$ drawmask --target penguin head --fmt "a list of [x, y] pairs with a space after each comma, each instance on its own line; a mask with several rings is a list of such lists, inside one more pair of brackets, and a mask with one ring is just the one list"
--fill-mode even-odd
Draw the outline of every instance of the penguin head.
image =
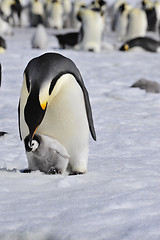
[[24, 139], [25, 147], [26, 152], [31, 152], [32, 151], [33, 152], [37, 150], [41, 142], [41, 138], [40, 135], [35, 134], [33, 139], [31, 143], [30, 140], [30, 136], [29, 135]]
[[122, 11], [124, 11], [126, 7], [126, 3], [122, 3], [119, 8], [119, 12], [122, 13], [124, 12]]
[[128, 51], [130, 48], [129, 44], [125, 43], [125, 44], [121, 46], [120, 51]]

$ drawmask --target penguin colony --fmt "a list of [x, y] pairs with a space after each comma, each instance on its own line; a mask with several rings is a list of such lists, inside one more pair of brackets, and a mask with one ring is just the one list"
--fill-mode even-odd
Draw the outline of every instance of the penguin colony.
[[[24, 71], [18, 110], [18, 121], [20, 137], [23, 142], [28, 162], [28, 168], [21, 171], [28, 172], [39, 170], [48, 174], [63, 174], [67, 172], [70, 174], [82, 174], [87, 171], [89, 144], [89, 134], [96, 141], [96, 135], [90, 102], [89, 95], [80, 72], [72, 60], [58, 53], [49, 52], [41, 55], [30, 60]], [[103, 50], [104, 33], [110, 29], [113, 33], [118, 45], [117, 50], [126, 51], [138, 47], [148, 51], [156, 52], [160, 52], [160, 42], [147, 36], [148, 31], [153, 31], [158, 37], [160, 25], [160, 2], [154, 2], [150, 0], [141, 0], [137, 6], [133, 6], [122, 0], [116, 0], [111, 7], [103, 0], [96, 0], [87, 4], [83, 1], [59, 0], [45, 1], [47, 0], [28, 0], [28, 2], [21, 0], [1, 0], [0, 5], [0, 52], [5, 54], [5, 50], [7, 50], [5, 36], [14, 34], [14, 27], [24, 28], [31, 27], [35, 30], [31, 40], [31, 48], [47, 49], [48, 43], [48, 29], [53, 30], [52, 36], [56, 38], [59, 44], [59, 48], [64, 49], [68, 47], [78, 51], [83, 51], [98, 52]], [[142, 80], [131, 87], [139, 87], [148, 91], [154, 91], [158, 85]], [[2, 67], [0, 63], [0, 83], [1, 85]], [[0, 132], [1, 137], [7, 132]]]
[[[102, 50], [105, 45], [105, 41], [104, 36], [107, 31], [111, 31], [116, 32], [114, 36], [117, 42], [116, 48], [120, 50], [130, 50], [137, 46], [146, 50], [150, 51], [150, 48], [145, 48], [147, 34], [150, 31], [157, 33], [157, 38], [159, 37], [160, 27], [160, 2], [151, 0], [140, 0], [138, 4], [134, 5], [127, 2], [127, 0], [117, 0], [111, 5], [107, 4], [107, 0], [94, 0], [87, 3], [82, 0], [75, 1], [69, 0], [0, 0], [0, 36], [4, 41], [0, 41], [0, 53], [5, 52], [6, 48], [5, 36], [14, 34], [14, 27], [33, 27], [35, 31], [34, 32], [31, 41], [31, 47], [34, 48], [46, 49], [48, 46], [48, 29], [52, 29], [54, 30], [52, 35], [56, 38], [60, 48], [72, 48], [73, 50], [98, 52]], [[135, 39], [135, 43], [133, 40], [131, 46], [126, 44], [126, 42]], [[138, 37], [143, 37], [143, 41], [137, 41]], [[160, 50], [153, 46], [151, 50], [154, 48], [155, 52]], [[122, 45], [119, 48], [118, 45]]]

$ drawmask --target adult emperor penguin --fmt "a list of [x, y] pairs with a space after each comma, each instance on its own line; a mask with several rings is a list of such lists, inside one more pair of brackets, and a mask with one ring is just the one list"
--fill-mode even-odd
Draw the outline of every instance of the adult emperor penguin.
[[127, 40], [138, 37], [144, 37], [146, 35], [147, 27], [148, 23], [147, 22], [146, 12], [145, 14], [144, 10], [138, 8], [134, 8], [130, 11], [129, 16], [128, 25], [128, 29], [126, 35], [126, 40]]
[[[36, 132], [36, 134], [49, 136], [57, 141], [67, 150], [67, 154], [70, 156], [67, 168], [70, 174], [76, 174], [85, 173], [87, 170], [88, 155], [89, 135], [89, 129], [94, 140], [96, 140], [96, 135], [93, 122], [91, 106], [90, 105], [89, 96], [80, 73], [73, 61], [57, 53], [46, 53], [38, 57], [34, 58], [30, 61], [25, 69], [18, 110], [19, 114], [19, 129], [21, 138], [24, 142], [27, 136], [29, 146], [32, 146], [32, 141]], [[27, 154], [28, 162], [28, 168], [32, 170], [29, 159]]]
[[104, 30], [104, 22], [103, 13], [98, 9], [81, 8], [78, 14], [78, 18], [82, 21], [83, 37], [81, 42], [75, 47], [75, 49], [87, 51], [98, 52], [101, 50], [101, 46], [102, 38]]
[[119, 8], [119, 13], [117, 17], [116, 33], [118, 41], [123, 41], [125, 39], [126, 31], [127, 33], [128, 17], [130, 10], [131, 12], [132, 7], [131, 5], [124, 3], [125, 4], [121, 4]]
[[[2, 66], [0, 62], [0, 86], [1, 88], [1, 84], [2, 74]], [[0, 137], [5, 135], [6, 133], [7, 135], [7, 132], [1, 131], [0, 132]]]
[[127, 51], [138, 47], [139, 48], [147, 51], [154, 52], [160, 52], [160, 42], [153, 39], [149, 37], [137, 37], [139, 38], [135, 38], [125, 42], [120, 48], [119, 50], [123, 51]]

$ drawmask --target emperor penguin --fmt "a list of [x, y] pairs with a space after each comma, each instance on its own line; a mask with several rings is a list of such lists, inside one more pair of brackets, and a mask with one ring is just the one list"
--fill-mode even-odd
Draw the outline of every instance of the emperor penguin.
[[4, 38], [0, 36], [0, 54], [5, 52], [6, 48], [6, 42]]
[[127, 41], [121, 46], [119, 50], [122, 51], [126, 51], [133, 50], [138, 48], [138, 50], [141, 49], [152, 52], [158, 52], [159, 54], [160, 50], [160, 42], [155, 40], [156, 39], [153, 39], [149, 37], [138, 37]]
[[30, 23], [32, 27], [35, 27], [42, 23], [45, 24], [45, 19], [44, 15], [45, 15], [43, 2], [42, 2], [38, 0], [33, 0], [33, 2], [31, 4], [31, 14]]
[[[2, 66], [0, 62], [0, 87], [1, 87], [2, 73]], [[0, 137], [5, 135], [6, 133], [7, 135], [7, 132], [1, 131], [0, 132]]]
[[81, 0], [76, 0], [78, 1], [74, 1], [72, 4], [71, 18], [71, 22], [72, 26], [71, 24], [72, 27], [78, 29], [78, 31], [81, 27], [81, 22], [78, 20], [77, 15], [78, 17], [78, 13], [81, 8], [86, 6], [85, 2]]
[[103, 15], [99, 9], [93, 9], [85, 8], [81, 8], [78, 15], [79, 18], [82, 22], [83, 37], [81, 42], [75, 48], [79, 50], [90, 51], [95, 52], [99, 52], [101, 49], [101, 45], [102, 37], [104, 30], [104, 20]]
[[48, 36], [45, 28], [44, 25], [40, 24], [37, 25], [39, 26], [37, 26], [35, 31], [32, 37], [31, 42], [32, 48], [46, 49], [45, 48], [47, 47], [48, 41]]
[[142, 0], [142, 8], [145, 12], [147, 17], [148, 25], [147, 30], [150, 31], [156, 31], [158, 18], [157, 13], [160, 14], [156, 11], [158, 10], [156, 6], [158, 6], [155, 1], [155, 3], [151, 2], [153, 1], [147, 0]]
[[5, 18], [9, 20], [10, 17], [12, 12], [11, 11], [11, 6], [13, 2], [12, 0], [5, 0], [1, 1], [1, 7], [0, 5], [1, 9], [1, 12]]
[[121, 4], [118, 11], [119, 13], [117, 17], [117, 21], [116, 30], [117, 39], [118, 41], [122, 41], [126, 38], [125, 37], [127, 31], [128, 21], [128, 17], [130, 10], [131, 12], [132, 6], [126, 3], [122, 3], [124, 4]]
[[0, 35], [13, 35], [13, 30], [11, 25], [6, 21], [1, 18], [3, 17], [0, 17]]
[[67, 153], [66, 149], [56, 140], [48, 136], [43, 135], [35, 134], [31, 146], [28, 145], [29, 137], [29, 136], [26, 137], [24, 143], [25, 141], [25, 146], [27, 153], [29, 161], [30, 167], [34, 170], [39, 170], [48, 174], [61, 174], [65, 173], [68, 163], [69, 156]]
[[116, 2], [112, 5], [111, 9], [110, 13], [111, 11], [111, 30], [114, 31], [116, 30], [117, 23], [119, 14], [119, 7], [124, 4], [126, 4], [126, 1], [124, 0], [119, 0], [115, 1]]
[[148, 94], [149, 92], [152, 93], [160, 93], [160, 84], [158, 82], [149, 80], [143, 78], [141, 79], [140, 79], [134, 83], [131, 87], [134, 88], [139, 88], [145, 90]]
[[68, 28], [71, 27], [71, 15], [70, 17], [72, 9], [72, 5], [71, 0], [62, 0], [63, 10], [64, 14], [63, 15], [63, 26], [64, 28]]
[[60, 0], [52, 0], [51, 4], [49, 4], [47, 8], [48, 8], [47, 11], [47, 18], [48, 26], [52, 28], [58, 29], [62, 29], [63, 27], [63, 17], [64, 11], [63, 6]]
[[[28, 139], [27, 144], [31, 147], [35, 134], [47, 136], [54, 139], [66, 149], [66, 153], [70, 156], [67, 167], [67, 171], [71, 174], [78, 174], [85, 173], [87, 170], [88, 155], [89, 147], [89, 129], [94, 140], [96, 140], [96, 135], [93, 122], [92, 113], [88, 92], [85, 86], [81, 75], [78, 69], [72, 60], [64, 56], [57, 53], [46, 53], [42, 55], [34, 58], [29, 62], [24, 71], [24, 77], [20, 97], [18, 110], [20, 137], [24, 141], [26, 147], [26, 138]], [[28, 169], [34, 170], [31, 166], [35, 164], [31, 162], [27, 149], [26, 150], [28, 161]]]
[[138, 8], [134, 8], [130, 11], [129, 16], [128, 23], [128, 27], [126, 35], [126, 39], [124, 40], [127, 40], [138, 37], [144, 37], [146, 35], [148, 23], [147, 22], [146, 12], [145, 14], [144, 10]]

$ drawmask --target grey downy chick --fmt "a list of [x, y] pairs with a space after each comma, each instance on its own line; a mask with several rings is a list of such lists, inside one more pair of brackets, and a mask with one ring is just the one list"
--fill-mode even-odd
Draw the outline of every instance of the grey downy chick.
[[25, 139], [25, 146], [26, 152], [28, 159], [28, 170], [34, 171], [37, 170], [50, 174], [63, 174], [66, 170], [68, 164], [69, 156], [65, 148], [56, 140], [48, 136], [43, 135], [35, 134], [31, 144], [30, 143], [28, 135]]

